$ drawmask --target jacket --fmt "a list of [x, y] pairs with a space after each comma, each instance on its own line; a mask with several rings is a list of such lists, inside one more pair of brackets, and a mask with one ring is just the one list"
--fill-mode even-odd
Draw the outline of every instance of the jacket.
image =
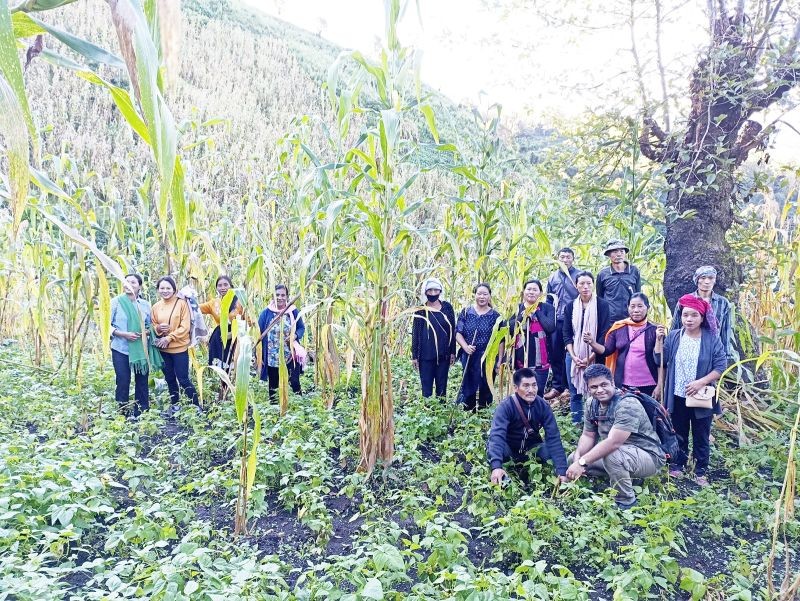
[[[221, 299], [216, 298], [207, 302], [199, 304], [199, 309], [202, 314], [210, 315], [213, 319], [216, 326], [220, 326], [221, 316]], [[244, 307], [237, 299], [235, 307], [229, 311], [229, 322], [233, 321], [236, 317], [244, 316]]]
[[[719, 330], [718, 334], [725, 350], [729, 362], [732, 363], [738, 360], [738, 354], [733, 347], [733, 337], [732, 326], [734, 319], [734, 305], [723, 296], [716, 293], [712, 292], [711, 305], [719, 325]], [[672, 330], [678, 330], [682, 327], [681, 318], [682, 311], [678, 302], [675, 307], [673, 314]], [[696, 290], [693, 294], [698, 297]]]
[[[111, 302], [111, 330], [112, 334], [110, 344], [110, 348], [126, 355], [129, 354], [128, 346], [130, 342], [120, 336], [113, 336], [115, 330], [123, 332], [128, 331], [127, 316], [125, 312], [120, 306], [118, 297], [114, 297]], [[150, 303], [140, 297], [137, 297], [135, 304], [143, 318], [145, 329], [149, 330], [151, 323], [151, 308]]]
[[[524, 424], [514, 404], [516, 395], [511, 395], [500, 403], [494, 413], [487, 443], [487, 453], [491, 469], [502, 467], [506, 444], [512, 451], [516, 455], [523, 442], [525, 430]], [[566, 475], [567, 461], [557, 423], [550, 407], [540, 396], [536, 396], [535, 400], [530, 404], [520, 399], [520, 404], [534, 432], [525, 441], [525, 453], [542, 443], [541, 430], [544, 429], [544, 443], [549, 451], [557, 474]]]
[[[604, 357], [610, 356], [619, 349], [614, 377], [614, 382], [618, 389], [624, 385], [624, 368], [630, 346], [629, 341], [628, 327], [626, 326], [611, 332], [606, 336], [604, 346], [605, 350]], [[644, 336], [645, 350], [645, 357], [648, 369], [656, 383], [658, 380], [658, 365], [655, 361], [653, 356], [656, 339], [656, 326], [648, 322], [643, 333], [639, 336]]]
[[597, 296], [607, 301], [610, 307], [611, 323], [628, 317], [628, 303], [633, 293], [641, 291], [641, 279], [639, 269], [625, 261], [626, 269], [621, 272], [615, 272], [611, 266], [605, 266], [596, 276], [596, 290]]
[[560, 269], [551, 274], [547, 281], [547, 286], [546, 293], [553, 296], [557, 319], [563, 319], [566, 306], [572, 302], [579, 295], [575, 283], [575, 279], [580, 270], [572, 266], [568, 269], [570, 278]]
[[[696, 374], [696, 378], [704, 377], [715, 370], [721, 373], [726, 369], [726, 355], [719, 337], [709, 330], [704, 328], [701, 333], [701, 341]], [[671, 331], [667, 336], [664, 342], [664, 353], [665, 383], [663, 395], [663, 403], [671, 414], [674, 410], [675, 361], [683, 329]], [[715, 397], [712, 409], [694, 408], [695, 417], [702, 418], [721, 413], [721, 409], [718, 401]], [[654, 351], [653, 356], [656, 364], [660, 364], [661, 354]]]
[[451, 304], [446, 301], [440, 301], [442, 306], [440, 312], [446, 319], [449, 324], [448, 337], [442, 340], [435, 332], [434, 328], [428, 320], [426, 309], [419, 309], [414, 314], [412, 327], [411, 355], [413, 360], [424, 359], [432, 347], [436, 358], [448, 357], [456, 353], [456, 322], [454, 310]]

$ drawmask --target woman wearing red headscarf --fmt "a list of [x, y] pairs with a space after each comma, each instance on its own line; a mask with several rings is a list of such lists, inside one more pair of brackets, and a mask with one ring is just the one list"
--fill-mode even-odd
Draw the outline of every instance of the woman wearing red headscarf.
[[710, 453], [710, 432], [713, 415], [722, 413], [717, 398], [713, 398], [712, 408], [686, 407], [686, 397], [696, 394], [705, 386], [715, 383], [726, 367], [726, 354], [722, 343], [717, 335], [711, 330], [706, 316], [711, 306], [704, 300], [688, 293], [679, 299], [682, 327], [667, 334], [663, 325], [657, 328], [654, 356], [655, 362], [664, 366], [666, 372], [663, 401], [671, 416], [679, 441], [679, 452], [677, 457], [671, 458], [670, 475], [677, 477], [681, 475], [688, 461], [689, 434], [691, 429], [696, 482], [702, 486], [708, 485], [707, 473]]

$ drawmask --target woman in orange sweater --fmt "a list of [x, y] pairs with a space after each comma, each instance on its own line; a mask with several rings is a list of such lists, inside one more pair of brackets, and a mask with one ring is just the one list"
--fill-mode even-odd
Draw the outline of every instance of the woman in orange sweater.
[[226, 275], [220, 275], [216, 281], [217, 298], [199, 305], [201, 313], [209, 315], [214, 319], [216, 326], [211, 335], [208, 342], [209, 350], [208, 365], [216, 365], [225, 371], [229, 371], [235, 355], [236, 341], [232, 339], [230, 326], [234, 319], [244, 315], [243, 307], [235, 295], [229, 308], [228, 319], [229, 326], [227, 339], [223, 344], [221, 333], [220, 323], [221, 317], [221, 299], [233, 288], [231, 279]]
[[168, 275], [158, 280], [157, 287], [160, 300], [152, 306], [152, 323], [156, 336], [155, 346], [159, 348], [163, 356], [164, 364], [162, 369], [165, 377], [174, 409], [178, 408], [180, 388], [186, 395], [195, 405], [200, 406], [196, 390], [189, 377], [189, 360], [188, 349], [190, 342], [191, 318], [191, 310], [187, 301], [176, 295], [177, 289], [175, 281]]

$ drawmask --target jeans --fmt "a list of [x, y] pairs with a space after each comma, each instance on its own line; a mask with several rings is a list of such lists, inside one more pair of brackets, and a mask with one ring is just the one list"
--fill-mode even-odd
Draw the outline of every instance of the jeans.
[[130, 412], [134, 417], [149, 409], [148, 374], [132, 373], [129, 362], [129, 356], [112, 348], [112, 362], [115, 373], [115, 381], [116, 385], [115, 394], [115, 398], [121, 409], [126, 413], [129, 400], [131, 378], [133, 374], [135, 385], [135, 392], [134, 394], [135, 402]]
[[[568, 371], [565, 364], [566, 354], [563, 336], [563, 329], [564, 319], [558, 319], [556, 329], [551, 338], [551, 352], [548, 357], [552, 370], [553, 375], [552, 382], [552, 389], [560, 393], [564, 391], [567, 387], [568, 379]], [[544, 392], [541, 388], [540, 395]]]
[[442, 399], [446, 396], [450, 359], [449, 355], [435, 360], [424, 360], [420, 359], [418, 362], [422, 393], [423, 397], [427, 398], [432, 396], [434, 384], [435, 383], [436, 396]]
[[[297, 394], [302, 394], [300, 380], [300, 376], [302, 369], [299, 363], [293, 360], [289, 360], [286, 365], [289, 378], [289, 385], [292, 391]], [[269, 395], [270, 401], [275, 401], [277, 397], [277, 392], [279, 388], [279, 367], [266, 366]]]
[[685, 407], [685, 398], [675, 395], [674, 400], [674, 405], [671, 417], [679, 442], [679, 452], [673, 462], [673, 466], [680, 469], [684, 468], [688, 462], [689, 434], [691, 428], [693, 450], [692, 451], [695, 461], [695, 475], [704, 477], [708, 468], [710, 453], [710, 434], [713, 417], [698, 418], [694, 417], [694, 409]]
[[[636, 499], [632, 482], [632, 478], [645, 478], [655, 475], [663, 467], [663, 462], [656, 459], [653, 455], [641, 448], [631, 444], [624, 444], [603, 458], [586, 465], [586, 475], [597, 477], [608, 476], [611, 486], [616, 492], [615, 502], [622, 505], [631, 505]], [[574, 453], [568, 457], [568, 463], [572, 464], [574, 460]]]
[[572, 381], [571, 376], [572, 359], [570, 354], [566, 354], [566, 365], [567, 381], [570, 393], [570, 408], [573, 424], [582, 425], [584, 420], [584, 400], [582, 395], [578, 394], [577, 390]]
[[188, 351], [176, 353], [162, 352], [164, 364], [162, 369], [169, 391], [172, 404], [177, 406], [180, 396], [181, 388], [191, 402], [199, 406], [199, 399], [195, 388], [189, 376], [189, 358]]
[[535, 368], [535, 378], [537, 382], [538, 391], [537, 394], [541, 397], [544, 393], [550, 371], [549, 368]]

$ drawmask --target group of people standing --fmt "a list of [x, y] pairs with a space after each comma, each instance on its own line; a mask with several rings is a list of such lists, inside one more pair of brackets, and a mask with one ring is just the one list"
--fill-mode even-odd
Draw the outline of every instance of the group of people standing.
[[[181, 391], [193, 405], [200, 408], [200, 400], [191, 378], [189, 349], [204, 338], [198, 338], [198, 332], [205, 334], [202, 315], [209, 315], [216, 326], [208, 339], [208, 363], [231, 373], [236, 357], [236, 342], [229, 327], [224, 341], [220, 324], [224, 298], [234, 286], [228, 275], [220, 275], [215, 282], [217, 297], [197, 305], [192, 288], [177, 289], [176, 281], [170, 276], [161, 277], [155, 285], [159, 299], [152, 307], [141, 295], [143, 280], [139, 274], [128, 274], [125, 278], [124, 293], [111, 300], [111, 352], [116, 382], [115, 399], [127, 414], [136, 418], [149, 408], [149, 378], [158, 371], [162, 372], [168, 388], [173, 412], [179, 410]], [[298, 308], [289, 304], [288, 287], [278, 284], [272, 302], [259, 314], [260, 344], [260, 379], [267, 382], [270, 398], [274, 400], [279, 386], [280, 352], [287, 367], [290, 386], [295, 393], [301, 393], [300, 376], [305, 359], [305, 350], [300, 343], [306, 329]], [[249, 322], [243, 305], [234, 293], [227, 307], [229, 324], [239, 317]], [[129, 406], [130, 384], [134, 380], [134, 403]]]
[[707, 470], [712, 415], [720, 410], [715, 398], [709, 407], [687, 407], [686, 400], [717, 380], [734, 356], [732, 341], [732, 303], [713, 291], [717, 270], [711, 266], [698, 267], [694, 277], [695, 292], [682, 296], [674, 310], [671, 331], [648, 320], [650, 301], [641, 291], [641, 272], [627, 260], [629, 250], [621, 240], [610, 240], [603, 252], [610, 262], [596, 276], [575, 266], [573, 249], [563, 247], [558, 254], [560, 268], [549, 276], [545, 290], [539, 279], [525, 281], [517, 311], [505, 317], [492, 307], [490, 285], [482, 282], [473, 288], [474, 302], [456, 315], [451, 304], [441, 299], [442, 283], [434, 277], [423, 282], [424, 304], [415, 312], [412, 333], [412, 362], [419, 371], [423, 397], [432, 396], [435, 382], [437, 396], [444, 398], [449, 368], [458, 357], [464, 369], [458, 400], [469, 411], [490, 405], [493, 400], [486, 369], [487, 351], [493, 332], [500, 326], [507, 325], [513, 349], [500, 345], [495, 363], [506, 362], [514, 370], [529, 369], [542, 402], [552, 401], [569, 391], [572, 422], [586, 431], [585, 401], [590, 392], [586, 373], [593, 364], [607, 366], [613, 387], [620, 390], [635, 390], [663, 402], [672, 417], [681, 447], [671, 464], [675, 472], [684, 468], [688, 459], [688, 439], [691, 430], [696, 477], [703, 484]]

